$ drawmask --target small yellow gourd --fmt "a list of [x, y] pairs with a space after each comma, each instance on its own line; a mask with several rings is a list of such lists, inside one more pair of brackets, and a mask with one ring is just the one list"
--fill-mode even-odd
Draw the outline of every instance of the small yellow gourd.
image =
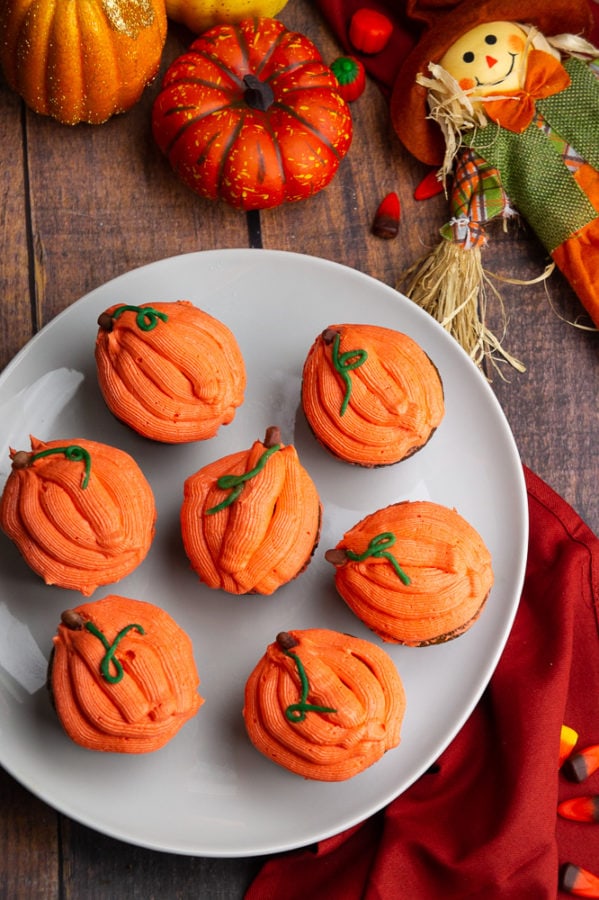
[[287, 4], [288, 0], [166, 0], [167, 15], [171, 19], [184, 25], [197, 35], [216, 24], [235, 23], [247, 18], [260, 17], [275, 17]]

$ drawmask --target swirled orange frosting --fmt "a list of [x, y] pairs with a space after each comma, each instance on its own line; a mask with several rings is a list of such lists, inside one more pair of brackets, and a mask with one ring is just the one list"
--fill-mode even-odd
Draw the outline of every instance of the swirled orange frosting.
[[[53, 641], [54, 647], [50, 665], [49, 686], [54, 706], [64, 730], [75, 743], [91, 750], [126, 753], [146, 753], [163, 747], [198, 710], [203, 701], [198, 692], [199, 681], [190, 638], [165, 611], [152, 604], [115, 595], [110, 595], [101, 600], [79, 606], [64, 613]], [[100, 633], [108, 646], [117, 644], [109, 663], [105, 661], [107, 650]], [[95, 632], [87, 630], [91, 622]]]
[[[244, 719], [249, 739], [258, 750], [274, 762], [305, 778], [333, 782], [350, 778], [377, 762], [385, 752], [399, 744], [401, 726], [405, 710], [405, 695], [402, 682], [393, 662], [386, 652], [371, 642], [327, 629], [310, 629], [283, 633], [272, 643], [249, 677], [245, 689]], [[305, 715], [299, 720], [298, 706], [304, 707]], [[302, 680], [296, 657], [300, 660], [304, 676]]]
[[385, 327], [363, 324], [329, 325], [314, 342], [304, 363], [302, 386], [302, 405], [308, 422], [318, 440], [336, 456], [348, 462], [365, 466], [375, 466], [393, 464], [410, 455], [425, 445], [444, 417], [444, 400], [442, 383], [438, 371], [422, 348], [407, 335]]
[[[383, 640], [416, 646], [442, 642], [456, 637], [468, 629], [478, 617], [494, 582], [491, 555], [478, 532], [453, 509], [428, 501], [396, 503], [369, 515], [346, 533], [335, 549], [326, 553], [325, 557], [336, 565], [335, 582], [338, 592], [355, 614]], [[396, 540], [387, 544], [385, 553], [372, 553], [376, 546], [381, 547], [380, 538], [390, 535]], [[404, 583], [393, 560], [410, 582]], [[357, 560], [347, 556], [348, 552], [365, 558]]]
[[153, 440], [169, 443], [189, 442], [213, 437], [222, 425], [230, 423], [243, 400], [246, 384], [245, 364], [235, 337], [226, 325], [187, 300], [141, 304], [139, 309], [156, 311], [165, 317], [148, 329], [139, 326], [135, 309], [128, 308], [116, 316], [119, 305], [115, 304], [101, 316], [95, 351], [98, 382], [106, 403], [114, 415], [139, 433]]
[[[85, 439], [45, 442], [31, 437], [31, 452], [10, 450], [13, 466], [0, 501], [0, 526], [14, 542], [28, 564], [48, 584], [79, 591], [87, 597], [100, 585], [116, 582], [136, 568], [146, 556], [153, 539], [156, 513], [152, 490], [142, 471], [130, 455], [117, 448]], [[74, 445], [89, 456], [89, 478], [85, 487], [86, 462], [70, 460], [65, 451]]]
[[[294, 445], [282, 445], [264, 461], [265, 451], [272, 449], [272, 444], [255, 441], [251, 448], [224, 457], [202, 468], [185, 481], [181, 518], [181, 525], [184, 547], [193, 568], [205, 584], [212, 588], [221, 588], [232, 594], [272, 594], [277, 588], [295, 578], [308, 564], [317, 543], [320, 530], [321, 506], [316, 486], [300, 462]], [[245, 481], [237, 499], [222, 508], [216, 509], [229, 500], [232, 492], [217, 485], [220, 477], [244, 478], [255, 469], [260, 469]]]

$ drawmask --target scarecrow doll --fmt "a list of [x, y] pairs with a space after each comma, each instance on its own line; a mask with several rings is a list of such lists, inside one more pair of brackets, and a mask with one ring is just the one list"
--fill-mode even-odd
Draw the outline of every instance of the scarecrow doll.
[[424, 24], [424, 32], [398, 72], [391, 99], [391, 119], [405, 147], [422, 162], [436, 166], [449, 194], [451, 219], [443, 228], [441, 245], [412, 268], [406, 293], [445, 325], [477, 363], [495, 351], [519, 368], [484, 323], [484, 294], [490, 282], [482, 266], [481, 249], [486, 242], [485, 227], [491, 219], [519, 214], [526, 220], [579, 297], [595, 326], [599, 326], [599, 53], [583, 36], [592, 23], [587, 0], [494, 0], [454, 3], [449, 0], [408, 0], [407, 13]]

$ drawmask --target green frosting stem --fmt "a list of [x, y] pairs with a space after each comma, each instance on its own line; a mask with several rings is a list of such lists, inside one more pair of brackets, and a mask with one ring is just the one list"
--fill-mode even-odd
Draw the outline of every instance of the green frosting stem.
[[352, 389], [352, 383], [348, 372], [359, 367], [364, 364], [367, 359], [368, 355], [367, 351], [363, 349], [358, 349], [347, 351], [340, 355], [339, 350], [341, 335], [337, 331], [333, 344], [332, 358], [334, 366], [344, 382], [346, 387], [345, 395], [340, 410], [340, 416], [343, 416], [349, 403]]
[[69, 461], [80, 462], [84, 462], [84, 474], [81, 485], [82, 490], [86, 488], [88, 484], [91, 472], [91, 457], [87, 450], [79, 445], [71, 445], [63, 447], [49, 448], [32, 455], [30, 458], [30, 462], [43, 457], [56, 454], [64, 454]]
[[389, 560], [393, 566], [399, 578], [405, 585], [409, 585], [412, 581], [409, 577], [403, 570], [394, 556], [388, 552], [388, 548], [392, 547], [396, 542], [396, 536], [390, 532], [386, 532], [378, 535], [371, 540], [366, 550], [361, 554], [357, 554], [348, 549], [344, 551], [347, 557], [354, 561], [363, 561], [370, 557], [379, 558], [383, 557]]
[[[137, 630], [141, 635], [145, 634], [143, 627], [138, 624], [129, 624], [119, 631], [112, 644], [108, 641], [106, 637], [91, 621], [85, 622], [85, 628], [92, 634], [99, 639], [105, 648], [106, 652], [100, 663], [100, 668], [104, 679], [113, 685], [121, 681], [124, 675], [122, 664], [115, 656], [116, 649], [119, 643], [128, 632], [133, 629]], [[111, 664], [115, 667], [116, 674], [111, 674], [110, 669]]]
[[309, 681], [302, 662], [300, 658], [294, 653], [283, 649], [283, 653], [294, 660], [299, 674], [301, 685], [301, 698], [299, 702], [288, 706], [285, 711], [285, 715], [290, 722], [297, 723], [305, 720], [307, 712], [312, 711], [318, 712], [333, 713], [337, 712], [336, 709], [307, 703], [307, 699], [309, 694]]
[[227, 498], [217, 505], [206, 510], [206, 515], [211, 515], [222, 510], [235, 502], [241, 493], [246, 482], [257, 475], [265, 466], [270, 456], [281, 448], [281, 444], [275, 444], [264, 452], [253, 469], [241, 475], [226, 475], [222, 476], [217, 479], [217, 486], [223, 490], [230, 490], [231, 492]]
[[152, 307], [143, 307], [131, 305], [123, 305], [116, 308], [112, 314], [112, 318], [118, 318], [123, 312], [128, 311], [136, 312], [136, 323], [140, 330], [147, 331], [153, 330], [157, 326], [159, 319], [164, 322], [168, 321], [168, 315], [159, 311]]

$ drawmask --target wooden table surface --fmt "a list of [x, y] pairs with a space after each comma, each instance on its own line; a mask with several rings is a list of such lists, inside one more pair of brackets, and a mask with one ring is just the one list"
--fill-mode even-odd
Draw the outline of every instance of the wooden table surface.
[[[406, 154], [391, 130], [386, 101], [373, 83], [352, 107], [355, 131], [352, 147], [330, 187], [309, 201], [247, 216], [226, 206], [200, 200], [177, 181], [152, 141], [149, 111], [159, 86], [156, 80], [133, 110], [100, 126], [67, 127], [29, 112], [14, 93], [0, 81], [0, 369], [49, 320], [91, 289], [124, 272], [162, 258], [191, 251], [250, 246], [293, 251], [338, 261], [395, 286], [399, 273], [436, 242], [436, 234], [447, 212], [443, 196], [416, 203], [411, 194], [426, 170]], [[554, 273], [547, 284], [501, 286], [509, 318], [506, 347], [528, 367], [522, 375], [506, 369], [505, 380], [494, 375], [492, 385], [514, 433], [522, 459], [568, 501], [595, 531], [599, 530], [598, 445], [599, 335], [569, 325], [583, 310], [561, 275]], [[149, 851], [100, 835], [52, 810], [0, 769], [0, 896], [8, 898], [130, 898], [173, 897], [240, 898], [262, 859], [203, 859]], [[501, 276], [530, 281], [542, 271], [547, 260], [535, 237], [523, 225], [493, 230], [485, 256], [485, 267]], [[310, 0], [291, 0], [278, 18], [313, 39], [329, 63], [340, 50]], [[402, 204], [401, 234], [392, 241], [379, 240], [369, 232], [378, 201], [389, 191], [398, 191]], [[188, 45], [192, 36], [184, 29], [170, 25], [163, 68]]]

